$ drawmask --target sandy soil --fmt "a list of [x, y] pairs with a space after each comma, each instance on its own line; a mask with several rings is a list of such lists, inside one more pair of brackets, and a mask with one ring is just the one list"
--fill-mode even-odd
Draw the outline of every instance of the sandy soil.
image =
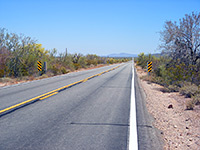
[[[185, 110], [186, 106], [185, 105], [186, 101], [191, 100], [188, 98], [186, 98], [178, 93], [179, 92], [167, 93], [163, 93], [162, 91], [163, 87], [157, 84], [146, 82], [148, 81], [141, 80], [141, 83], [147, 97], [146, 102], [148, 111], [152, 114], [155, 119], [154, 126], [162, 131], [161, 134], [165, 143], [164, 148], [166, 150], [200, 150], [200, 108], [199, 106], [195, 106], [194, 110]], [[144, 70], [137, 66], [137, 73], [139, 77], [141, 77], [147, 74]]]

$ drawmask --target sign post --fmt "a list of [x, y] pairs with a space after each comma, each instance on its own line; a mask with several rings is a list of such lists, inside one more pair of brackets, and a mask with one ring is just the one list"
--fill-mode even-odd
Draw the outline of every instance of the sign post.
[[47, 70], [47, 62], [45, 60], [44, 65], [43, 69], [44, 67], [44, 74], [46, 74]]

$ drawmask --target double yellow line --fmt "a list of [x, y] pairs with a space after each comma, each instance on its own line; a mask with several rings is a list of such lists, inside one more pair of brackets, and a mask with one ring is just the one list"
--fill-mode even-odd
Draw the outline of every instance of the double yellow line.
[[105, 73], [115, 69], [119, 67], [120, 67], [120, 65], [115, 67], [102, 72], [89, 77], [79, 81], [72, 83], [57, 89], [51, 91], [46, 93], [30, 99], [17, 104], [6, 108], [1, 110], [0, 111], [0, 116], [5, 113], [9, 113], [8, 112], [19, 108], [32, 102], [38, 101], [39, 100], [43, 100], [56, 94], [62, 91], [63, 90], [64, 90], [77, 84], [85, 82], [92, 78], [97, 77], [95, 76], [99, 76]]

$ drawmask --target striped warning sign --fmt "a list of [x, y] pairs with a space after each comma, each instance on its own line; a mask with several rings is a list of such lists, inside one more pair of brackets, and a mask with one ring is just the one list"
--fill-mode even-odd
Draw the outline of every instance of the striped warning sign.
[[42, 65], [41, 61], [37, 61], [37, 65], [38, 71], [42, 71]]
[[148, 61], [147, 67], [147, 71], [150, 72], [152, 71], [152, 61], [150, 61], [149, 63]]

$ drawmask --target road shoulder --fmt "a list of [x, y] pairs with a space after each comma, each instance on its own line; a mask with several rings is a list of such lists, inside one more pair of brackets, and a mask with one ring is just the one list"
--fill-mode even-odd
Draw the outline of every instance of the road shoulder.
[[[146, 97], [146, 102], [147, 108], [149, 113], [154, 117], [155, 121], [153, 125], [160, 130], [161, 130], [161, 136], [164, 141], [164, 149], [168, 150], [169, 149], [177, 149], [186, 150], [188, 149], [195, 150], [199, 149], [200, 145], [200, 117], [199, 112], [200, 112], [199, 108], [196, 108], [196, 110], [185, 110], [186, 106], [185, 107], [185, 103], [187, 100], [185, 97], [176, 92], [170, 93], [165, 93], [162, 91], [163, 87], [157, 84], [148, 82], [149, 81], [140, 80], [141, 84], [141, 86], [144, 90]], [[146, 73], [138, 67], [137, 72], [138, 76], [141, 77], [145, 75]]]
[[143, 149], [154, 150], [162, 150], [163, 148], [163, 141], [161, 138], [161, 131], [157, 129], [154, 125], [154, 123], [155, 119], [152, 116], [148, 111], [146, 105], [147, 102], [146, 101], [147, 98], [141, 85], [141, 83], [138, 77], [136, 71], [135, 73], [135, 88], [136, 104], [137, 124], [138, 140], [139, 150], [145, 150]]

